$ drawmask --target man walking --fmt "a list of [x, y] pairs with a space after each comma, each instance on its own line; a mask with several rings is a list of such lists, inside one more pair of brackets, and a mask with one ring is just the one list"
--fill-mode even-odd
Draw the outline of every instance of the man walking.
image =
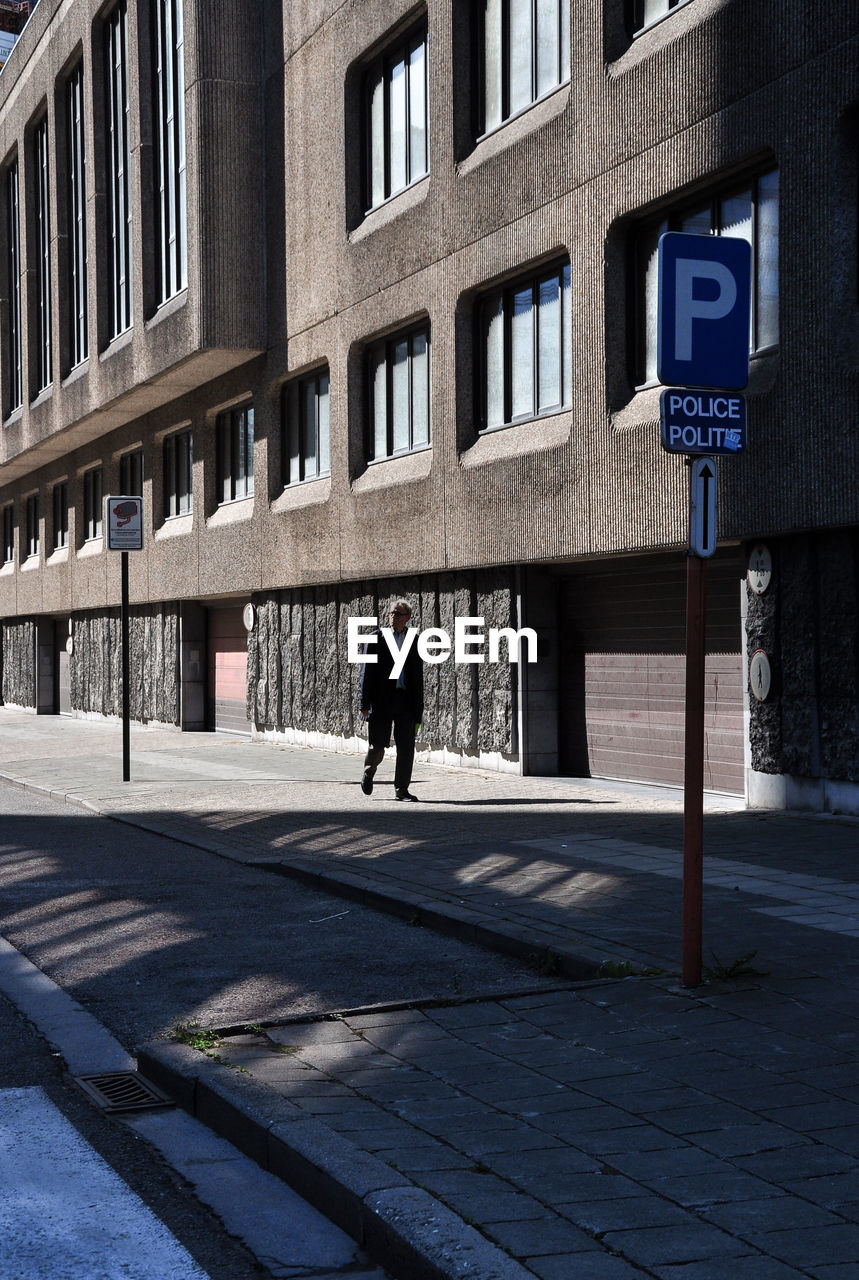
[[392, 677], [396, 650], [400, 650], [407, 641], [407, 627], [412, 611], [408, 602], [401, 600], [395, 603], [390, 612], [391, 636], [385, 637], [379, 627], [372, 633], [376, 638], [376, 663], [365, 662], [362, 666], [359, 681], [359, 706], [362, 717], [369, 718], [369, 748], [365, 757], [361, 787], [366, 796], [372, 793], [375, 772], [390, 744], [392, 727], [396, 752], [395, 777], [395, 798], [402, 801], [414, 801], [418, 798], [409, 791], [415, 750], [415, 735], [423, 715], [423, 663], [418, 653], [416, 644], [412, 642], [398, 676]]

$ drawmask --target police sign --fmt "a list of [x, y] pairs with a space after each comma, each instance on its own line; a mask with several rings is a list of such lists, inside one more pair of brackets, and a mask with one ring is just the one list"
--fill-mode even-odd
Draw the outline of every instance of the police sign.
[[657, 374], [659, 382], [694, 388], [742, 389], [747, 385], [750, 338], [751, 248], [747, 241], [731, 237], [668, 232], [660, 236], [658, 252], [658, 303]]
[[714, 392], [692, 391], [686, 388], [670, 388], [660, 394], [661, 445], [667, 452], [691, 455], [716, 454], [736, 455], [746, 447], [746, 403], [743, 395]]

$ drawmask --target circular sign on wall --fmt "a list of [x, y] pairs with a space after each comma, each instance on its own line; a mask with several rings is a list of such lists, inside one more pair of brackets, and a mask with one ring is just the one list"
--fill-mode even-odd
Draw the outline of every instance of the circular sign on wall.
[[255, 610], [252, 602], [245, 605], [242, 616], [245, 629], [249, 632], [253, 630], [255, 618]]
[[749, 667], [749, 685], [752, 693], [758, 701], [765, 701], [769, 695], [772, 682], [772, 675], [769, 657], [763, 650], [759, 649], [752, 654]]
[[756, 544], [750, 553], [747, 578], [751, 590], [756, 594], [763, 594], [770, 584], [772, 576], [772, 559], [771, 554], [767, 546], [763, 544]]

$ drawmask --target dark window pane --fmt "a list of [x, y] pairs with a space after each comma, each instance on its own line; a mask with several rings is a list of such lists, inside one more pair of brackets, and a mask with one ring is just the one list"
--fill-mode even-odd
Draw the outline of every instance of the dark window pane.
[[372, 208], [424, 176], [428, 167], [427, 45], [425, 33], [394, 45], [367, 73], [365, 88], [366, 133], [368, 153], [366, 183], [368, 205]]
[[110, 336], [115, 337], [131, 325], [132, 288], [131, 259], [132, 235], [132, 206], [130, 196], [130, 162], [126, 0], [121, 0], [108, 18], [105, 30], [108, 197], [108, 223], [110, 278], [109, 302], [110, 306]]
[[778, 341], [778, 171], [774, 170], [750, 182], [716, 192], [714, 198], [702, 204], [680, 206], [660, 222], [643, 227], [636, 241], [637, 296], [635, 378], [639, 386], [656, 380], [657, 278], [657, 252], [659, 236], [668, 229], [700, 234], [720, 234], [746, 240], [752, 246], [752, 308], [750, 318], [750, 354], [775, 345]]
[[184, 49], [182, 0], [155, 0], [154, 55], [155, 72], [154, 129], [156, 148], [156, 189], [158, 197], [159, 303], [180, 292], [187, 282], [187, 234], [184, 99]]
[[531, 285], [513, 294], [511, 328], [511, 418], [533, 415], [535, 374], [534, 361], [534, 326], [533, 289]]
[[538, 292], [538, 411], [561, 405], [562, 401], [561, 352], [561, 306], [560, 281], [558, 277], [540, 282]]
[[327, 474], [330, 469], [330, 414], [329, 391], [329, 379], [327, 374], [320, 376], [318, 395], [318, 440], [319, 474]]
[[16, 161], [7, 172], [6, 186], [8, 229], [8, 252], [9, 324], [7, 358], [8, 380], [8, 408], [10, 412], [22, 405], [22, 360], [20, 231], [19, 212], [19, 173]]
[[486, 426], [501, 426], [505, 421], [505, 359], [503, 298], [500, 294], [497, 299], [487, 303], [484, 313], [485, 382], [486, 410]]
[[304, 476], [310, 476], [316, 475], [317, 471], [316, 445], [317, 441], [317, 388], [315, 379], [304, 383], [304, 408], [303, 412], [304, 438], [303, 458], [304, 462]]
[[507, 0], [509, 8], [509, 25], [510, 29], [509, 44], [509, 115], [514, 114], [530, 104], [534, 97], [532, 86], [532, 60], [533, 62], [531, 0]]
[[483, 132], [490, 131], [566, 81], [570, 73], [570, 21], [569, 0], [482, 0], [477, 12], [482, 29], [477, 42], [481, 60]]
[[570, 265], [564, 264], [547, 276], [545, 272], [488, 295], [482, 304], [480, 332], [482, 350], [484, 398], [482, 409], [482, 428], [493, 428], [546, 413], [557, 412], [570, 404], [572, 373]]
[[776, 345], [779, 339], [778, 306], [779, 275], [778, 252], [779, 194], [779, 174], [775, 171], [760, 178], [757, 185], [756, 256], [756, 324], [755, 343], [758, 349]]
[[426, 446], [430, 440], [429, 395], [429, 330], [421, 327], [389, 341], [377, 343], [369, 352], [367, 364], [371, 421], [369, 452], [372, 461]]

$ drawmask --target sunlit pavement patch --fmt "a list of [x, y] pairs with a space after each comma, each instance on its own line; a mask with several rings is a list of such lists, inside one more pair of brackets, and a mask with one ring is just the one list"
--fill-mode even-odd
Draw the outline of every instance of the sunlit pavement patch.
[[114, 1280], [118, 1276], [133, 1276], [141, 1280], [207, 1280], [206, 1274], [154, 1214], [75, 1130], [39, 1087], [0, 1090], [0, 1275], [35, 1280]]

